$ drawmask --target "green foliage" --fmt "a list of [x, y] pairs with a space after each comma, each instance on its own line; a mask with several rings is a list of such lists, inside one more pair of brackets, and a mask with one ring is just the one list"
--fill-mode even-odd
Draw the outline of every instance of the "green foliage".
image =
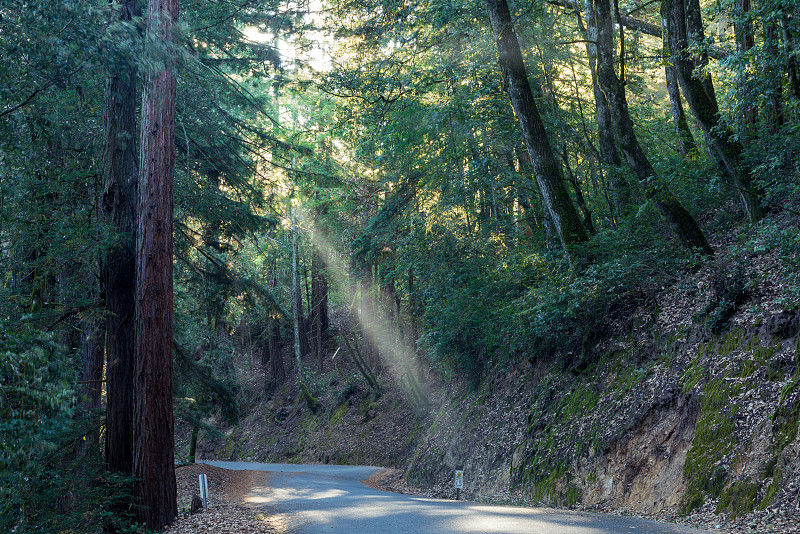
[[32, 478], [38, 468], [37, 462], [41, 454], [53, 454], [59, 446], [59, 438], [69, 429], [74, 408], [74, 375], [67, 352], [53, 341], [53, 336], [29, 331], [20, 332], [5, 321], [0, 326], [0, 432], [4, 438], [0, 442], [0, 475], [3, 479], [0, 489], [0, 500], [8, 513], [12, 500], [20, 497], [14, 489], [21, 486], [26, 478]]
[[0, 531], [30, 533], [93, 531], [104, 525], [114, 525], [118, 532], [136, 532], [131, 514], [120, 514], [126, 507], [119, 504], [130, 502], [131, 479], [105, 472], [97, 430], [102, 424], [99, 413], [76, 413], [74, 384], [75, 375], [69, 353], [55, 342], [52, 335], [21, 329], [19, 324], [0, 322], [0, 477]]

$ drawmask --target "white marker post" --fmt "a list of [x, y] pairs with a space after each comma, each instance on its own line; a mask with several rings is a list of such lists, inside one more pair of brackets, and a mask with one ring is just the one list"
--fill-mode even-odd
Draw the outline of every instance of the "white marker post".
[[199, 476], [200, 494], [203, 501], [203, 506], [206, 510], [208, 506], [208, 491], [207, 476], [204, 474], [200, 474]]
[[460, 500], [460, 491], [463, 487], [463, 482], [464, 478], [463, 475], [464, 471], [459, 469], [458, 468], [455, 472], [454, 486], [456, 489], [456, 500]]

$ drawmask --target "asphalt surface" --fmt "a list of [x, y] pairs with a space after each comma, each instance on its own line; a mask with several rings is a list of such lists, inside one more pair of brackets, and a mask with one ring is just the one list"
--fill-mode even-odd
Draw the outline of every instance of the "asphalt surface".
[[274, 464], [208, 461], [204, 463], [227, 469], [263, 471], [268, 472], [247, 498], [250, 503], [262, 507], [268, 512], [281, 514], [288, 518], [292, 531], [304, 534], [468, 534], [474, 533], [533, 534], [698, 534], [706, 531], [637, 518], [549, 509], [486, 505], [467, 501], [441, 500], [384, 492], [367, 487], [361, 481], [381, 470], [377, 467]]

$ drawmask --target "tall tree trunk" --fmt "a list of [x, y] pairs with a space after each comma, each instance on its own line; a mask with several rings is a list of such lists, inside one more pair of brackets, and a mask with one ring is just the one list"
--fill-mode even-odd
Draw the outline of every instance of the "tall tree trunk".
[[[273, 310], [267, 313], [266, 320], [266, 341], [264, 365], [269, 364], [269, 371], [265, 370], [265, 392], [269, 398], [276, 393], [285, 381], [286, 373], [281, 346], [281, 315], [280, 310], [276, 304]], [[277, 283], [277, 260], [272, 258], [268, 274], [268, 287], [271, 292], [275, 290]], [[271, 227], [267, 235], [274, 239], [275, 230]]]
[[327, 280], [322, 270], [323, 264], [319, 251], [315, 249], [312, 256], [312, 289], [311, 293], [312, 307], [311, 314], [312, 334], [314, 338], [313, 346], [319, 363], [320, 371], [322, 371], [323, 361], [323, 335], [327, 327], [328, 320], [327, 299]]
[[[102, 326], [95, 321], [93, 321], [82, 328], [80, 344], [81, 354], [81, 366], [79, 372], [79, 385], [78, 394], [80, 413], [87, 415], [91, 414], [91, 420], [94, 420], [95, 413], [101, 408], [101, 400], [104, 351], [104, 331]], [[76, 457], [84, 457], [90, 449], [99, 443], [100, 434], [99, 429], [88, 432], [79, 442], [76, 447]]]
[[698, 29], [699, 5], [695, 0], [688, 0], [693, 5], [688, 15], [683, 0], [662, 0], [662, 19], [667, 20], [672, 61], [675, 66], [683, 93], [693, 113], [702, 127], [707, 140], [720, 157], [733, 179], [741, 204], [748, 219], [752, 221], [759, 219], [763, 214], [759, 199], [759, 192], [752, 182], [750, 174], [751, 170], [742, 160], [743, 147], [730, 129], [720, 124], [718, 107], [710, 75], [705, 75], [702, 80], [696, 77], [694, 71], [697, 66], [701, 66], [708, 60], [702, 55], [693, 58], [689, 56], [689, 52], [687, 31], [690, 27], [695, 37], [702, 40], [702, 23]]
[[[773, 135], [777, 134], [784, 124], [783, 102], [783, 85], [781, 71], [773, 66], [767, 66], [767, 76], [774, 81], [773, 86], [773, 90], [766, 103], [766, 109], [767, 113], [765, 117], [769, 131]], [[778, 27], [773, 19], [764, 23], [764, 33], [765, 47], [769, 56], [774, 57], [779, 57], [779, 47]]]
[[294, 345], [294, 353], [297, 364], [297, 374], [299, 387], [309, 408], [315, 413], [319, 408], [319, 404], [308, 388], [304, 379], [301, 356], [301, 332], [305, 330], [305, 326], [303, 323], [303, 316], [300, 285], [299, 285], [297, 237], [295, 209], [292, 205], [291, 210], [292, 236], [292, 291], [293, 313]]
[[101, 403], [103, 356], [103, 330], [101, 326], [96, 325], [86, 325], [81, 335], [81, 366], [79, 374], [80, 387], [78, 393], [81, 407], [87, 411], [100, 409]]
[[295, 217], [295, 209], [292, 205], [291, 210], [292, 238], [292, 287], [291, 291], [292, 297], [293, 323], [293, 345], [296, 362], [298, 377], [298, 382], [303, 383], [301, 340], [301, 332], [304, 328], [302, 317], [302, 306], [298, 275], [298, 262], [297, 235]]
[[610, 107], [608, 101], [597, 80], [597, 33], [592, 3], [585, 3], [586, 17], [590, 24], [585, 28], [579, 13], [577, 17], [580, 30], [586, 33], [587, 37], [586, 49], [589, 62], [598, 131], [598, 143], [601, 163], [607, 167], [613, 209], [612, 218], [616, 218], [625, 212], [631, 201], [629, 186], [620, 171], [622, 161], [616, 144]]
[[[749, 19], [751, 8], [751, 0], [736, 0], [734, 11], [734, 30], [736, 38], [736, 46], [739, 56], [745, 58], [754, 45], [753, 24]], [[749, 69], [745, 67], [740, 74], [737, 81], [737, 88], [739, 100], [743, 107], [741, 111], [741, 118], [743, 122], [743, 129], [748, 130], [748, 134], [753, 136], [757, 118], [757, 107], [753, 103], [753, 99], [747, 94], [751, 81], [748, 73]]]
[[[135, 238], [136, 234], [136, 206], [138, 194], [138, 165], [136, 151], [136, 117], [137, 97], [136, 84], [137, 76], [131, 62], [121, 58], [116, 61], [106, 88], [104, 120], [105, 124], [105, 143], [103, 159], [103, 190], [101, 206], [103, 218], [117, 234], [114, 242], [105, 255], [102, 275], [105, 295], [105, 307], [108, 312], [105, 326], [106, 340], [106, 412], [105, 449], [107, 469], [112, 472], [133, 473], [134, 370], [136, 262]], [[121, 21], [128, 22], [142, 14], [139, 0], [123, 0], [119, 5]]]
[[364, 360], [369, 367], [374, 373], [377, 369], [378, 361], [378, 353], [377, 348], [373, 342], [373, 333], [375, 329], [376, 322], [375, 317], [375, 309], [372, 296], [370, 292], [373, 285], [372, 266], [370, 265], [367, 269], [364, 280], [360, 282], [360, 306], [361, 348], [361, 353]]
[[670, 102], [670, 110], [676, 130], [678, 142], [678, 148], [681, 155], [685, 157], [691, 157], [696, 156], [699, 152], [687, 120], [681, 99], [680, 89], [675, 68], [672, 64], [668, 63], [665, 66], [665, 77], [667, 90]]
[[[177, 515], [174, 446], [172, 350], [173, 340], [173, 285], [172, 268], [173, 254], [172, 227], [175, 148], [174, 144], [176, 81], [175, 73], [168, 67], [149, 73], [142, 109], [142, 132], [137, 243], [136, 334], [136, 381], [134, 471], [137, 479], [133, 490], [139, 505], [137, 516], [149, 529], [158, 530], [172, 522]], [[148, 33], [152, 38], [165, 43], [171, 40], [171, 30], [178, 17], [178, 0], [151, 0], [148, 4]]]
[[532, 92], [519, 44], [506, 0], [486, 0], [491, 27], [496, 39], [499, 55], [499, 62], [503, 71], [507, 92], [519, 122], [545, 206], [555, 227], [562, 246], [569, 256], [576, 245], [589, 239], [588, 235], [573, 204], [565, 185], [560, 166], [556, 159]]
[[789, 15], [785, 12], [789, 10], [787, 8], [781, 18], [781, 25], [784, 44], [784, 48], [787, 59], [786, 69], [789, 77], [789, 85], [790, 91], [795, 98], [800, 100], [800, 68], [798, 67], [797, 50], [797, 46], [795, 37], [792, 32]]
[[[667, 59], [665, 62], [665, 78], [667, 91], [670, 103], [670, 109], [677, 135], [679, 152], [684, 157], [692, 157], [699, 154], [697, 146], [688, 124], [681, 98], [680, 88], [675, 67], [671, 59], [670, 45], [667, 30], [662, 30], [662, 42], [664, 54]], [[666, 29], [666, 22], [662, 17], [662, 27]]]
[[286, 378], [286, 372], [281, 348], [280, 331], [280, 326], [278, 320], [274, 318], [269, 318], [268, 325], [269, 330], [267, 344], [267, 351], [270, 370], [269, 374], [270, 378], [267, 387], [266, 393], [270, 396], [274, 395], [284, 383]]
[[586, 21], [589, 26], [593, 23], [597, 24], [598, 80], [609, 101], [618, 141], [624, 155], [634, 175], [644, 188], [646, 196], [653, 201], [674, 232], [686, 247], [691, 250], [697, 249], [708, 255], [714, 254], [696, 221], [668, 189], [657, 187], [654, 180], [657, 176], [636, 137], [630, 116], [624, 86], [614, 71], [613, 36], [613, 29], [610, 0], [585, 0], [594, 3], [595, 21]]

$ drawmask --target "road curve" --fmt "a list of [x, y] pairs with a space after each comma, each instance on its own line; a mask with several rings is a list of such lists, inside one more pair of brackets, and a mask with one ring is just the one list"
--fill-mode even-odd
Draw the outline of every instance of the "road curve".
[[227, 469], [263, 471], [267, 473], [247, 498], [250, 503], [262, 507], [267, 511], [288, 516], [293, 532], [305, 534], [567, 534], [698, 534], [706, 531], [636, 518], [549, 509], [486, 505], [467, 501], [441, 500], [384, 492], [367, 487], [362, 481], [381, 469], [377, 467], [276, 464], [237, 462], [208, 461], [204, 463]]

